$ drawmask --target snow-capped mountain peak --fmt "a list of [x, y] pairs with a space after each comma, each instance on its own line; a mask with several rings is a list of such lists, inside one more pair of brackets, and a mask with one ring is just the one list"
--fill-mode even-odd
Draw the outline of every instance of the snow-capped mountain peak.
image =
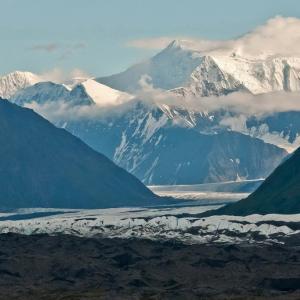
[[0, 97], [6, 99], [8, 99], [18, 91], [34, 84], [43, 81], [42, 78], [37, 75], [30, 72], [15, 71], [15, 72], [10, 73], [2, 77], [0, 77]]
[[281, 91], [292, 92], [300, 90], [300, 58], [296, 57], [284, 57], [272, 56], [265, 59], [252, 59], [235, 55], [228, 55], [212, 54], [202, 56], [201, 61], [191, 74], [188, 82], [182, 87], [173, 89], [176, 93], [185, 96], [191, 95], [200, 97], [214, 95], [225, 95], [231, 92], [238, 91], [247, 91], [255, 95]]
[[12, 102], [22, 106], [28, 103], [35, 102], [39, 104], [44, 104], [48, 102], [53, 102], [59, 100], [66, 100], [69, 94], [69, 90], [63, 85], [56, 83], [50, 82], [44, 81], [46, 82], [39, 82], [20, 90], [10, 97], [12, 98], [8, 99]]
[[141, 88], [140, 84], [140, 80], [144, 75], [148, 75], [152, 80], [153, 87], [167, 90], [179, 87], [186, 83], [194, 69], [201, 63], [201, 56], [199, 53], [192, 51], [185, 47], [183, 42], [179, 40], [174, 40], [171, 44], [153, 57], [143, 62], [137, 64], [129, 68], [124, 72], [107, 77], [97, 78], [96, 80], [101, 83], [109, 86], [115, 89], [133, 93]]
[[99, 106], [104, 106], [117, 105], [121, 104], [130, 100], [133, 96], [130, 95], [124, 92], [119, 91], [99, 83], [92, 79], [89, 79], [85, 81], [80, 83], [79, 86], [83, 87], [88, 96], [92, 99], [95, 104]]
[[35, 81], [28, 82], [28, 86], [21, 88], [11, 95], [9, 99], [10, 101], [22, 106], [28, 103], [28, 104], [34, 102], [40, 105], [49, 102], [67, 102], [72, 105], [86, 105], [95, 104], [98, 106], [115, 106], [126, 102], [132, 99], [134, 97], [126, 93], [111, 88], [99, 83], [92, 79], [88, 79], [79, 78], [73, 81], [72, 83], [79, 82], [73, 86], [65, 83], [62, 84], [49, 81], [44, 81], [31, 84]]
[[176, 39], [172, 41], [166, 48], [167, 49], [175, 49], [179, 50], [177, 49], [182, 49], [186, 48], [185, 42], [184, 40]]
[[107, 77], [97, 79], [97, 81], [119, 90], [134, 92], [140, 88], [139, 82], [141, 77], [145, 75], [151, 77], [152, 81], [153, 87], [166, 90], [174, 90], [183, 95], [187, 94], [200, 97], [212, 95], [222, 95], [239, 90], [247, 91], [253, 94], [261, 94], [279, 91], [300, 91], [300, 55], [283, 54], [267, 47], [260, 49], [253, 49], [248, 45], [246, 36], [238, 40], [218, 41], [194, 40], [193, 39], [173, 40], [167, 47], [145, 62], [135, 65], [121, 73]]

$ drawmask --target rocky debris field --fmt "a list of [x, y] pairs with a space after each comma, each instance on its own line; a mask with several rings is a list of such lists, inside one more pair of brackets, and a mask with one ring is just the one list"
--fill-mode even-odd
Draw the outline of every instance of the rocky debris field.
[[245, 243], [237, 245], [219, 244], [197, 244], [189, 245], [174, 241], [161, 242], [142, 239], [90, 238], [67, 235], [50, 236], [45, 234], [39, 235], [22, 235], [10, 233], [0, 235], [0, 299], [7, 300], [13, 299], [50, 300], [85, 299], [212, 299], [300, 299], [300, 238], [298, 234], [290, 237], [285, 241], [285, 245], [249, 244]]

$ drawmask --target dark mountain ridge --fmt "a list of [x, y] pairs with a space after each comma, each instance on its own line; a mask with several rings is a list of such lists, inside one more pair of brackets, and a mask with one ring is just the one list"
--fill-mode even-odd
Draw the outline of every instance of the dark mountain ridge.
[[112, 207], [121, 206], [157, 204], [158, 197], [149, 190], [135, 177], [116, 165], [103, 155], [95, 151], [65, 130], [56, 127], [30, 109], [22, 108], [5, 100], [0, 100], [0, 107], [0, 207], [5, 208], [36, 207], [90, 208]]
[[205, 215], [239, 215], [262, 214], [295, 214], [300, 213], [300, 147], [293, 154], [280, 165], [275, 170], [263, 183], [259, 188], [248, 197], [236, 203], [228, 205], [215, 211], [205, 213]]

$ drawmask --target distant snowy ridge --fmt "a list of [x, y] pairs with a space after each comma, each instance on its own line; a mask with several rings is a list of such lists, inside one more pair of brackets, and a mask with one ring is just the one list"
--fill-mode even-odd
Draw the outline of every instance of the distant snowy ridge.
[[89, 79], [80, 81], [74, 85], [70, 85], [54, 83], [49, 81], [45, 82], [40, 82], [21, 89], [10, 97], [10, 101], [23, 106], [34, 102], [38, 104], [44, 104], [52, 102], [58, 102], [60, 101], [75, 105], [83, 105], [95, 104], [98, 106], [116, 106], [131, 100], [133, 96], [127, 93], [115, 90], [109, 87], [99, 83], [92, 79]]
[[[153, 57], [144, 62], [134, 65], [122, 73], [103, 78], [92, 79], [78, 78], [59, 85], [47, 82], [41, 82], [20, 90], [9, 99], [21, 106], [34, 101], [38, 104], [29, 106], [78, 137], [98, 151], [105, 155], [147, 184], [190, 184], [231, 180], [250, 179], [267, 176], [280, 162], [283, 157], [300, 145], [300, 131], [299, 112], [295, 110], [293, 118], [277, 113], [268, 118], [264, 116], [251, 120], [247, 117], [240, 121], [240, 112], [236, 112], [216, 104], [216, 110], [201, 110], [201, 107], [192, 107], [187, 104], [189, 99], [218, 102], [221, 96], [233, 93], [233, 96], [248, 95], [247, 101], [251, 101], [252, 96], [282, 91], [295, 92], [300, 91], [300, 59], [295, 55], [276, 55], [268, 51], [262, 55], [249, 55], [234, 45], [217, 45], [211, 49], [202, 50], [188, 41], [175, 40]], [[148, 78], [153, 94], [148, 95], [145, 85], [141, 78]], [[168, 102], [160, 101], [161, 92], [170, 95]], [[58, 118], [48, 117], [47, 111], [60, 113]], [[54, 102], [67, 102], [66, 108], [56, 107]], [[102, 107], [114, 108], [103, 114]], [[74, 105], [77, 113], [71, 113], [69, 107]], [[137, 96], [138, 101], [132, 101], [133, 105], [126, 104]], [[94, 113], [94, 104], [101, 108]], [[45, 104], [45, 110], [37, 109]], [[50, 101], [52, 109], [47, 110]], [[257, 139], [265, 142], [260, 144]], [[245, 98], [241, 96], [240, 103]], [[155, 101], [156, 94], [159, 99]]]
[[37, 83], [43, 81], [42, 78], [37, 75], [30, 72], [26, 72], [17, 71], [10, 73], [2, 77], [0, 77], [0, 97], [4, 99], [8, 99], [20, 90]]
[[300, 91], [300, 57], [283, 56], [271, 54], [257, 57], [253, 56], [248, 56], [238, 52], [234, 48], [230, 49], [216, 49], [208, 51], [202, 51], [190, 46], [187, 40], [175, 40], [166, 48], [150, 59], [142, 63], [135, 65], [121, 73], [107, 77], [97, 79], [98, 81], [117, 89], [133, 91], [139, 88], [139, 79], [145, 74], [151, 77], [155, 88], [161, 88], [167, 90], [171, 89], [183, 95], [209, 96], [210, 95], [222, 95], [239, 90], [244, 90], [256, 94], [266, 93], [278, 91]]
[[90, 97], [93, 101], [93, 102], [99, 106], [115, 105], [119, 105], [128, 101], [132, 99], [134, 97], [132, 96], [127, 93], [116, 90], [104, 85], [99, 83], [96, 81], [92, 79], [87, 79], [89, 80], [84, 81], [78, 85], [82, 85], [86, 92]]
[[235, 56], [228, 56], [213, 55], [209, 56], [204, 56], [199, 66], [192, 73], [186, 87], [174, 90], [185, 96], [187, 95], [198, 96], [221, 95], [236, 91], [248, 91], [254, 95], [279, 91], [284, 91], [291, 92], [300, 90], [300, 58], [276, 57], [271, 57], [264, 60], [251, 59]]

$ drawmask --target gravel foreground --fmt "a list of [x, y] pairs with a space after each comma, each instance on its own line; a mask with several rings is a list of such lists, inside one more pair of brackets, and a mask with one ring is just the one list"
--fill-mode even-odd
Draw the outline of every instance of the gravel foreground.
[[27, 236], [15, 234], [1, 234], [0, 239], [0, 300], [21, 299], [39, 300], [104, 299], [222, 299], [300, 299], [300, 236], [295, 236], [287, 241], [285, 245], [252, 245], [248, 244], [236, 245], [222, 245], [218, 244], [200, 245], [187, 245], [177, 242], [163, 242], [147, 240], [125, 239], [83, 238], [68, 235], [53, 236], [43, 235], [33, 235]]

